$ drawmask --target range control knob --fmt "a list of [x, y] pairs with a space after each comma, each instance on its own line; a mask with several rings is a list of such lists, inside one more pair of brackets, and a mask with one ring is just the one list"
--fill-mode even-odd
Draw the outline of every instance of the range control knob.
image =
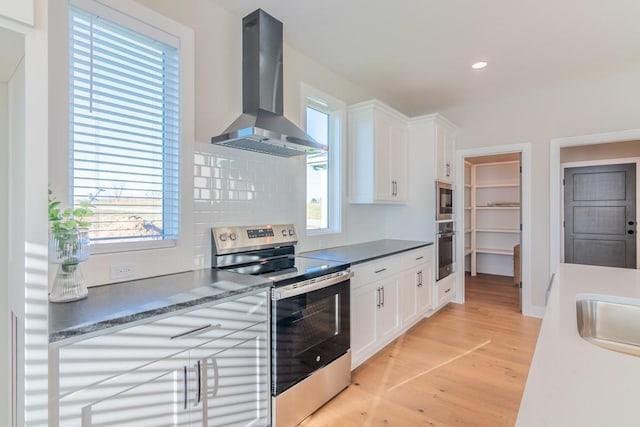
[[288, 232], [289, 236], [293, 236], [295, 233], [293, 229], [289, 229]]
[[223, 233], [219, 235], [219, 239], [224, 242], [225, 241], [227, 241], [229, 236], [228, 235], [227, 233]]
[[237, 238], [237, 234], [235, 233], [231, 233], [229, 236], [230, 240], [235, 241]]
[[283, 228], [282, 233], [283, 237], [286, 237], [287, 235], [287, 230], [284, 230]]

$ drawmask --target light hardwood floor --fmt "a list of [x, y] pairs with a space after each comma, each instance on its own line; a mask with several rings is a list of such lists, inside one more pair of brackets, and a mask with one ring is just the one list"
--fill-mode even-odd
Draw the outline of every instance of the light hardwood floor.
[[480, 274], [474, 278], [467, 275], [465, 305], [450, 304], [430, 318], [423, 320], [353, 372], [351, 385], [335, 398], [306, 419], [301, 427], [338, 426], [514, 426], [541, 320], [523, 316], [517, 310], [517, 288], [513, 287], [510, 278]]

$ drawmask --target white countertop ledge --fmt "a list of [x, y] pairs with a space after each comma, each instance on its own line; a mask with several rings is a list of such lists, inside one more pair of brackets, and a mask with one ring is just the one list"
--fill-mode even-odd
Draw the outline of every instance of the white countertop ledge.
[[554, 279], [549, 299], [529, 373], [516, 424], [521, 427], [610, 426], [640, 426], [640, 357], [605, 349], [588, 342], [579, 336], [576, 317], [576, 301], [582, 299], [597, 299], [640, 306], [640, 271], [627, 269], [568, 264], [560, 264]]

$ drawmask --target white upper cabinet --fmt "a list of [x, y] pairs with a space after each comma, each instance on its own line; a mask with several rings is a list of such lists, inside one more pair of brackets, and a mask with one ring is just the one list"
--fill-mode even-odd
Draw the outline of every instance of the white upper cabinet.
[[411, 134], [412, 144], [417, 144], [427, 150], [429, 154], [422, 154], [421, 157], [428, 155], [428, 158], [411, 159], [415, 162], [418, 161], [424, 165], [433, 165], [433, 169], [428, 168], [432, 179], [437, 180], [454, 183], [455, 179], [455, 148], [456, 126], [440, 114], [436, 113], [412, 118], [409, 121], [409, 127]]
[[436, 168], [436, 178], [442, 181], [453, 182], [455, 179], [455, 172], [454, 168], [455, 162], [455, 128], [450, 122], [440, 115], [437, 114], [433, 116], [434, 124], [435, 152]]
[[407, 117], [376, 100], [350, 106], [348, 111], [349, 141], [350, 199], [351, 203], [407, 203], [408, 190], [408, 126]]
[[0, 15], [17, 21], [31, 25], [34, 25], [34, 4], [33, 0], [0, 0]]

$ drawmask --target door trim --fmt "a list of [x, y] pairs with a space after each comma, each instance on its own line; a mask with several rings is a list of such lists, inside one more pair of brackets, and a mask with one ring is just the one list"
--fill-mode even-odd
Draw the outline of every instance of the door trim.
[[562, 230], [561, 225], [561, 200], [562, 178], [560, 162], [560, 149], [564, 147], [570, 147], [631, 141], [640, 140], [640, 129], [627, 130], [596, 134], [551, 139], [550, 144], [550, 158], [549, 171], [550, 175], [549, 188], [549, 257], [549, 278], [555, 273], [560, 262], [560, 240], [559, 236]]
[[[497, 154], [520, 153], [522, 170], [521, 181], [521, 210], [522, 220], [521, 243], [521, 268], [522, 290], [522, 314], [527, 316], [540, 317], [545, 313], [543, 308], [532, 305], [531, 260], [531, 152], [531, 143], [519, 143], [521, 144], [502, 145], [462, 150], [456, 151], [456, 184], [455, 207], [464, 206], [464, 158]], [[456, 233], [456, 271], [464, 273], [465, 269], [464, 248], [464, 233]], [[458, 273], [456, 277], [456, 303], [465, 303], [465, 285], [464, 274]], [[458, 224], [464, 224], [464, 209], [456, 209], [455, 217]]]
[[[628, 158], [620, 158], [585, 161], [568, 162], [560, 163], [561, 172], [560, 173], [561, 181], [565, 174], [565, 169], [569, 168], [595, 166], [603, 166], [621, 164], [628, 164], [635, 163], [636, 167], [636, 209], [640, 206], [638, 202], [640, 195], [640, 177], [638, 172], [640, 169], [640, 157], [632, 157]], [[564, 264], [564, 232], [560, 232], [559, 262]], [[560, 191], [560, 215], [561, 221], [564, 221], [564, 191]], [[636, 265], [640, 268], [640, 255], [638, 252], [640, 245], [637, 238], [636, 241]]]

